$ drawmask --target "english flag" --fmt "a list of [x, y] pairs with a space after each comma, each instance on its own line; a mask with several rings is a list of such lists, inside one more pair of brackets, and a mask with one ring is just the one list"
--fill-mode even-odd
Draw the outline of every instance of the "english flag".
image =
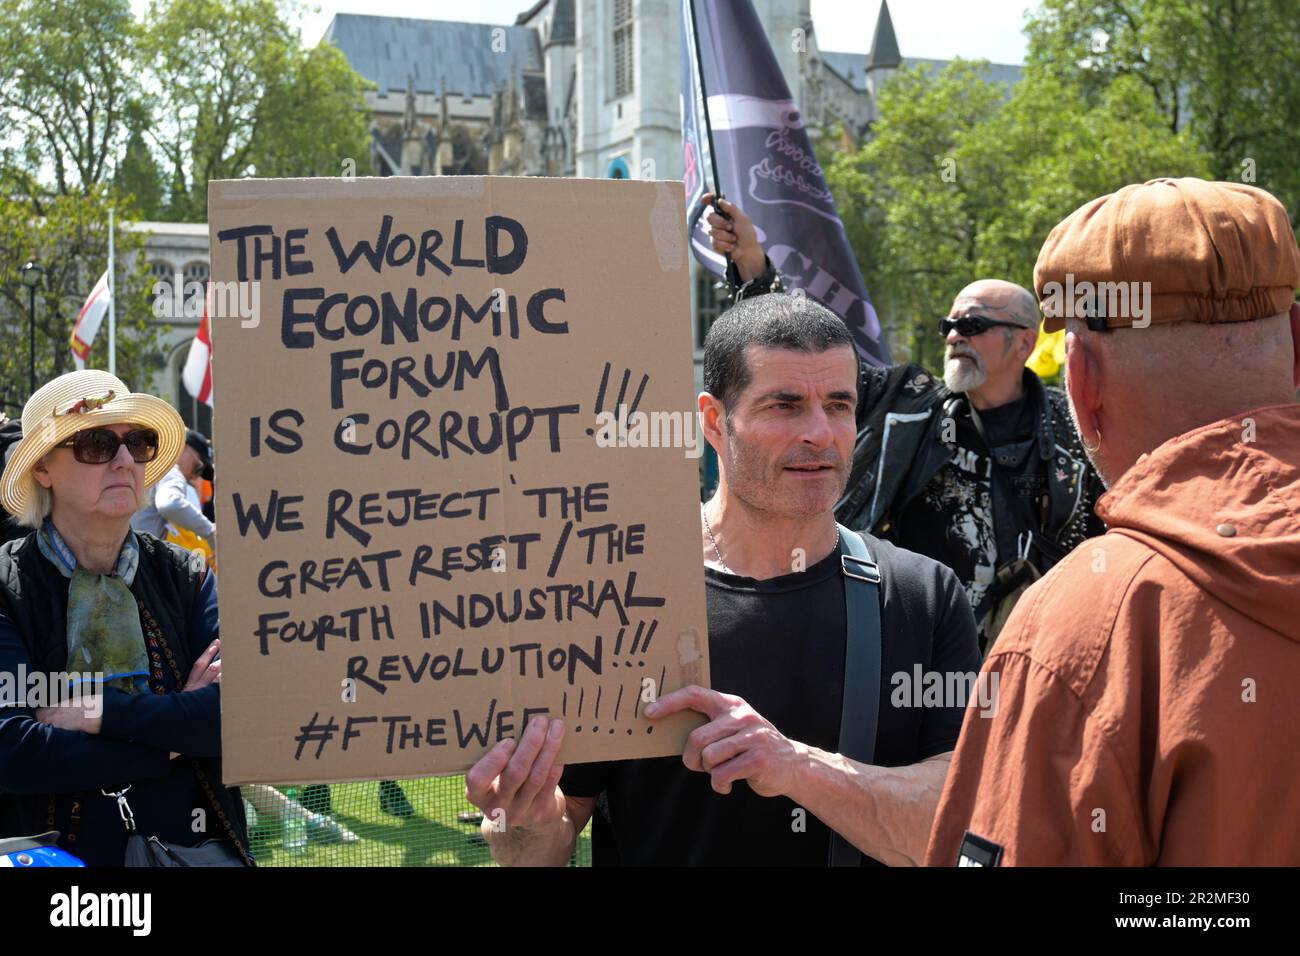
[[74, 357], [74, 362], [78, 370], [84, 369], [95, 337], [107, 311], [109, 303], [109, 276], [106, 270], [93, 288], [78, 315], [70, 339], [70, 347]]
[[182, 379], [186, 389], [191, 395], [208, 406], [213, 408], [213, 396], [211, 362], [211, 345], [208, 310], [205, 303], [205, 309], [198, 331], [192, 342], [182, 373]]

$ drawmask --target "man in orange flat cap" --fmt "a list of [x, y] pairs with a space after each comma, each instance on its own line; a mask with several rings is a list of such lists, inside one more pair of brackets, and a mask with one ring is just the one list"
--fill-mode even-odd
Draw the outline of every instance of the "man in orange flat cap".
[[999, 691], [995, 717], [965, 721], [932, 831], [926, 862], [932, 865], [1271, 865], [1300, 863], [1300, 694], [1300, 406], [1294, 402], [1300, 382], [1300, 250], [1284, 207], [1260, 188], [1192, 179], [1164, 179], [1128, 187], [1085, 204], [1053, 229], [1036, 262], [1035, 287], [1050, 329], [1067, 328], [1067, 391], [1080, 435], [1108, 490], [1096, 509], [1110, 530], [1080, 547], [1026, 592], [985, 665]]

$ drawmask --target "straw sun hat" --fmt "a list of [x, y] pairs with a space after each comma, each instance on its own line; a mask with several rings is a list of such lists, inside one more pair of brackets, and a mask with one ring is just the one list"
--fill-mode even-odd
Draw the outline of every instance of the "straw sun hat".
[[156, 483], [178, 459], [185, 445], [186, 428], [178, 413], [168, 402], [154, 396], [130, 392], [120, 379], [104, 371], [82, 370], [65, 374], [45, 384], [32, 395], [24, 407], [22, 418], [23, 438], [12, 450], [0, 481], [0, 503], [14, 516], [24, 516], [37, 498], [40, 488], [32, 474], [32, 467], [55, 447], [80, 430], [117, 424], [133, 424], [155, 430], [159, 437], [158, 454], [145, 467], [145, 488]]

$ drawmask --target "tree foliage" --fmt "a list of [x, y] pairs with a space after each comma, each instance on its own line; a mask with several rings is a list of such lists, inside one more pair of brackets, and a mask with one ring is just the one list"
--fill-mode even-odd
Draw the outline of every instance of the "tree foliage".
[[170, 178], [170, 218], [202, 222], [206, 217], [207, 184], [210, 180], [255, 175], [260, 177], [338, 175], [346, 159], [363, 166], [368, 160], [368, 123], [362, 95], [367, 85], [332, 44], [304, 50], [285, 14], [287, 7], [271, 0], [155, 0], [150, 9], [143, 48], [152, 67], [159, 120], [151, 136]]
[[[1011, 91], [987, 81], [983, 64], [955, 61], [938, 72], [923, 67], [899, 72], [885, 83], [878, 99], [879, 116], [862, 148], [827, 157], [827, 173], [876, 306], [898, 356], [939, 368], [943, 351], [935, 322], [963, 286], [979, 278], [1005, 278], [1030, 288], [1037, 254], [1051, 227], [1085, 202], [1128, 184], [1166, 176], [1242, 179], [1243, 167], [1225, 142], [1256, 142], [1258, 185], [1275, 190], [1296, 216], [1300, 197], [1287, 198], [1288, 178], [1297, 168], [1272, 164], [1269, 131], [1300, 127], [1300, 113], [1281, 100], [1271, 105], [1243, 93], [1234, 110], [1211, 112], [1211, 104], [1228, 104], [1224, 75], [1208, 75], [1209, 64], [1162, 72], [1150, 65], [1167, 61], [1182, 34], [1185, 49], [1201, 49], [1222, 29], [1160, 0], [1104, 5], [1048, 0], [1030, 26], [1031, 54], [1022, 79]], [[1097, 22], [1110, 23], [1110, 42], [1097, 41]], [[1130, 38], [1116, 24], [1115, 17], [1138, 24]], [[1259, 8], [1279, 8], [1284, 0], [1260, 0]]]
[[1300, 49], [1300, 0], [1045, 0], [1028, 21], [1029, 64], [1077, 88], [1089, 104], [1102, 100], [1115, 80], [1127, 77], [1149, 90], [1157, 117], [1172, 132], [1188, 132], [1205, 151], [1213, 178], [1252, 182], [1278, 195], [1291, 213], [1293, 226], [1300, 225], [1300, 166], [1295, 159], [1300, 133], [1300, 72], [1295, 67], [1296, 50]]
[[[29, 393], [29, 341], [30, 301], [27, 287], [22, 283], [22, 267], [28, 260], [37, 260], [45, 271], [35, 289], [36, 373], [38, 385], [74, 368], [69, 343], [74, 321], [86, 297], [107, 266], [109, 200], [106, 186], [95, 186], [86, 194], [54, 195], [45, 204], [46, 216], [33, 216], [29, 202], [0, 195], [0, 316], [0, 401], [9, 415], [16, 416]], [[146, 237], [141, 231], [118, 229], [114, 238], [119, 262], [116, 272], [117, 374], [133, 388], [146, 387], [154, 369], [160, 364], [158, 336], [162, 329], [151, 322], [147, 265], [142, 254]], [[90, 367], [107, 368], [107, 319], [92, 348]]]
[[[293, 22], [301, 9], [290, 0], [155, 0], [143, 18], [133, 19], [129, 0], [7, 0], [0, 8], [0, 237], [0, 387], [11, 414], [28, 391], [28, 294], [20, 279], [23, 263], [36, 258], [47, 270], [37, 298], [37, 382], [70, 369], [69, 335], [80, 306], [107, 264], [107, 210], [114, 208], [119, 223], [131, 220], [204, 221], [208, 180], [246, 176], [305, 176], [368, 172], [368, 118], [363, 95], [367, 85], [334, 45], [303, 49]], [[117, 229], [118, 372], [138, 387], [161, 361], [157, 341], [167, 327], [154, 322], [147, 298], [142, 232]], [[92, 360], [105, 365], [106, 334], [101, 330]]]
[[140, 29], [132, 20], [128, 0], [28, 0], [0, 4], [0, 124], [1, 160], [11, 188], [19, 188], [35, 202], [41, 194], [88, 194], [109, 176], [113, 160], [125, 146], [127, 114], [142, 109], [142, 96], [135, 70]]

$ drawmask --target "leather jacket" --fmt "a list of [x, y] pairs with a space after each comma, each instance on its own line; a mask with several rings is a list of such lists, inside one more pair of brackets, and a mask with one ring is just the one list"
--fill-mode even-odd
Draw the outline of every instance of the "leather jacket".
[[[952, 458], [952, 450], [944, 441], [944, 420], [970, 414], [968, 402], [918, 364], [883, 367], [863, 366], [857, 415], [858, 433], [846, 492], [836, 507], [837, 520], [849, 527], [897, 541], [899, 515]], [[1026, 393], [1037, 409], [1037, 452], [1045, 462], [1046, 493], [1043, 497], [1041, 526], [1036, 532], [1029, 559], [1042, 574], [1086, 538], [1104, 533], [1105, 525], [1095, 516], [1094, 505], [1104, 488], [1086, 456], [1069, 414], [1066, 396], [1060, 389], [1047, 388], [1031, 370], [1024, 369]]]

